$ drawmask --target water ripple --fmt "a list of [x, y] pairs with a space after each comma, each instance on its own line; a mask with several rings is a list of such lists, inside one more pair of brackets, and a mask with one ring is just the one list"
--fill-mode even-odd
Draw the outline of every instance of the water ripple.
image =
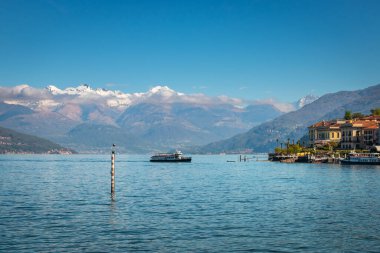
[[106, 251], [129, 252], [141, 251], [164, 252], [380, 252], [380, 202], [378, 196], [380, 189], [380, 169], [376, 167], [368, 168], [345, 167], [326, 165], [263, 163], [252, 162], [231, 164], [224, 161], [237, 158], [222, 156], [194, 156], [192, 164], [152, 164], [147, 162], [148, 156], [118, 156], [116, 167], [116, 200], [110, 201], [110, 168], [109, 156], [76, 155], [72, 156], [0, 156], [0, 252], [102, 252]]

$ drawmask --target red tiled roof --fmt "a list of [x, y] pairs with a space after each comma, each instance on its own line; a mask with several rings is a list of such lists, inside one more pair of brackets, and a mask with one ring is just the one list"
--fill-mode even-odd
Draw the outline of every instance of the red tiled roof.
[[368, 120], [380, 122], [380, 116], [375, 115], [377, 116], [370, 115], [372, 116], [363, 117], [362, 119], [364, 120]]
[[344, 123], [338, 123], [337, 120], [325, 121], [321, 121], [314, 124], [308, 127], [309, 128], [317, 128], [322, 127], [337, 128], [341, 127], [343, 124], [347, 127], [350, 127], [350, 125], [354, 127], [361, 127], [371, 129], [375, 129], [379, 128], [380, 120], [380, 116], [374, 116], [370, 115], [372, 116], [367, 116], [359, 119], [349, 120], [345, 120]]
[[339, 127], [343, 124], [342, 123], [338, 123], [334, 120], [335, 121], [321, 121], [314, 124], [308, 127], [310, 128], [327, 127], [334, 128]]
[[358, 120], [352, 123], [353, 127], [357, 127], [369, 129], [375, 129], [379, 128], [379, 126], [377, 122], [375, 121], [368, 121], [362, 120]]
[[365, 122], [363, 125], [364, 128], [367, 129], [375, 129], [379, 128], [379, 124], [377, 122], [369, 121], [370, 122]]

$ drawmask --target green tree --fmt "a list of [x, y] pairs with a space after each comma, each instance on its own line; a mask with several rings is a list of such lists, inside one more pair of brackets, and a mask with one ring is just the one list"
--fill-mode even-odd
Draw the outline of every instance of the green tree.
[[339, 146], [339, 142], [333, 141], [332, 140], [329, 144], [332, 149], [334, 150], [338, 148]]
[[361, 113], [356, 112], [352, 114], [352, 117], [353, 119], [365, 117], [366, 116]]
[[352, 112], [350, 111], [345, 111], [344, 119], [348, 120], [352, 119]]
[[288, 149], [288, 153], [294, 154], [298, 153], [302, 151], [302, 147], [301, 149], [300, 145], [296, 144], [290, 144]]
[[280, 154], [285, 153], [282, 151], [284, 150], [279, 147], [276, 147], [274, 150], [276, 154]]
[[374, 116], [380, 116], [380, 108], [373, 108], [375, 109], [371, 109], [371, 114]]

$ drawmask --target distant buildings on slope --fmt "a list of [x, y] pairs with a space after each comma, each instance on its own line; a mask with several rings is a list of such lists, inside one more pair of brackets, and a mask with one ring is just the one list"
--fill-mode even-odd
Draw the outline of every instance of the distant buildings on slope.
[[372, 148], [376, 145], [380, 145], [380, 116], [366, 116], [349, 120], [339, 120], [321, 121], [308, 127], [309, 131], [309, 143], [312, 147], [316, 147], [328, 145], [335, 145], [341, 149], [351, 150], [356, 149], [364, 149], [368, 150]]

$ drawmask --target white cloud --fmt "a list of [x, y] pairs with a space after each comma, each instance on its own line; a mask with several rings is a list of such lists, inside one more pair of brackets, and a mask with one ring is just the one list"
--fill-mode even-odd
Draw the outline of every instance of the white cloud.
[[98, 88], [94, 89], [87, 85], [81, 85], [77, 87], [71, 87], [64, 89], [60, 89], [52, 85], [49, 86], [44, 89], [37, 89], [24, 84], [13, 87], [0, 87], [0, 101], [6, 101], [9, 103], [24, 105], [36, 110], [52, 110], [60, 105], [69, 104], [95, 104], [100, 107], [122, 110], [131, 105], [141, 103], [185, 103], [205, 105], [229, 104], [241, 108], [250, 104], [268, 104], [272, 105], [283, 112], [288, 112], [294, 110], [294, 105], [278, 101], [274, 99], [268, 99], [253, 101], [249, 101], [225, 96], [211, 97], [202, 93], [186, 94], [174, 91], [167, 86], [158, 86], [152, 87], [149, 91], [140, 93], [124, 93], [120, 91], [115, 91]]
[[268, 98], [270, 99], [265, 99], [257, 100], [256, 103], [259, 104], [268, 104], [273, 106], [282, 112], [286, 113], [292, 111], [293, 111], [296, 109], [293, 103], [282, 102], [272, 98]]

